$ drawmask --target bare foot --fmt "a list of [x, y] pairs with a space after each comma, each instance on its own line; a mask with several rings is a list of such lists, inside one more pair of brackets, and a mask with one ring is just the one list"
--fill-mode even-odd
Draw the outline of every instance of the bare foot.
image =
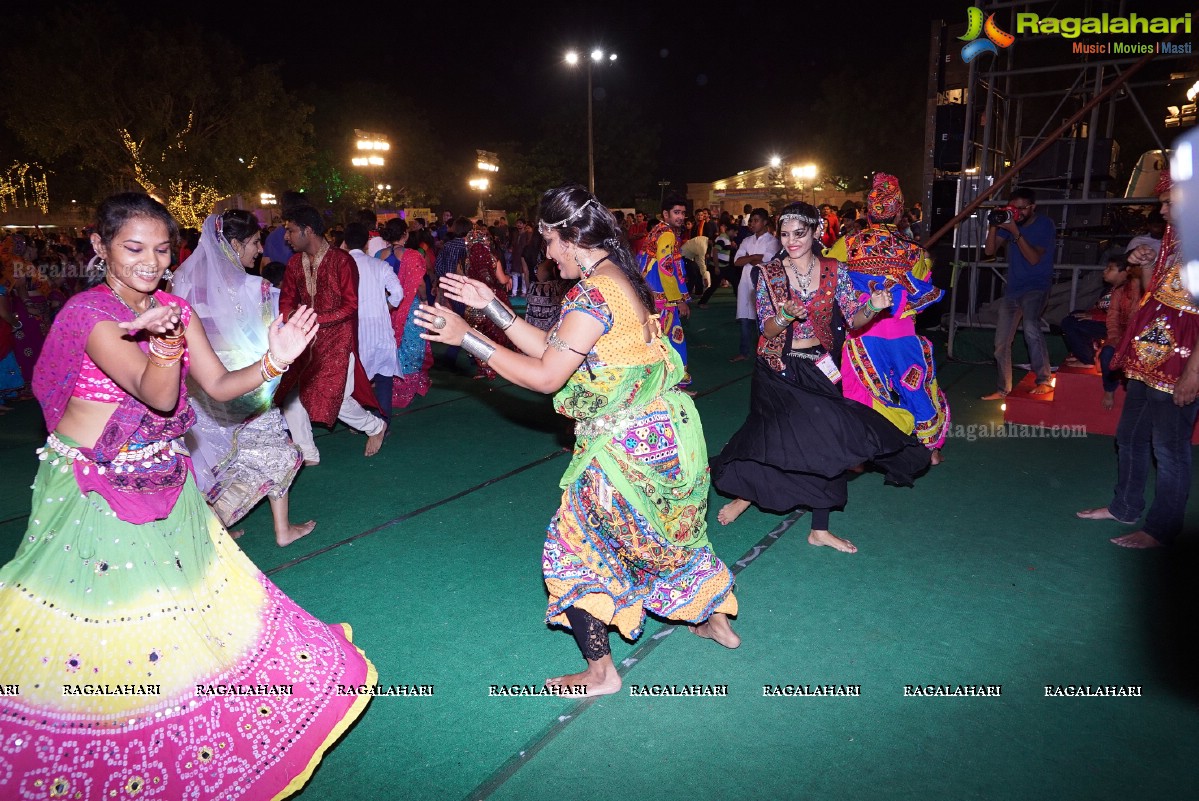
[[860, 474], [864, 473], [865, 469], [865, 464], [863, 463], [848, 468], [848, 472], [856, 474]]
[[741, 639], [732, 629], [727, 615], [720, 613], [713, 613], [706, 622], [696, 625], [690, 626], [693, 633], [703, 638], [712, 640], [729, 649], [736, 649], [741, 643]]
[[996, 391], [987, 395], [981, 396], [980, 400], [991, 401], [998, 400], [1003, 401], [1006, 397], [1006, 393], [998, 391]]
[[718, 521], [723, 525], [727, 525], [733, 522], [750, 506], [750, 501], [743, 499], [736, 499], [724, 505], [718, 513]]
[[316, 525], [316, 521], [310, 520], [303, 524], [297, 525], [290, 524], [285, 532], [282, 533], [276, 532], [276, 542], [279, 547], [284, 547], [290, 544], [312, 532]]
[[236, 540], [240, 538], [245, 534], [245, 530], [236, 530], [227, 532], [232, 539]]
[[1089, 367], [1090, 365], [1085, 363], [1073, 356], [1069, 356], [1062, 361], [1062, 366], [1074, 368]]
[[853, 543], [845, 539], [832, 535], [828, 530], [811, 530], [808, 540], [810, 545], [817, 546], [828, 546], [842, 552], [851, 553], [856, 553], [858, 549]]
[[935, 466], [941, 464], [943, 460], [942, 454], [940, 448], [935, 448], [931, 450], [930, 460], [932, 465]]
[[1049, 384], [1039, 384], [1030, 390], [1028, 394], [1034, 396], [1041, 396], [1052, 393], [1055, 388]]
[[386, 435], [387, 427], [385, 427], [376, 434], [368, 436], [364, 453], [366, 457], [372, 457], [378, 453], [382, 446]]
[[622, 686], [622, 682], [609, 655], [603, 659], [594, 661], [588, 660], [588, 667], [586, 671], [547, 679], [545, 683], [546, 687], [576, 687], [581, 686], [586, 687], [586, 697], [593, 697], [618, 693]]
[[1139, 531], [1119, 537], [1113, 538], [1109, 541], [1122, 547], [1133, 549], [1143, 549], [1163, 547], [1163, 543], [1147, 533], [1143, 531]]
[[690, 397], [695, 398], [697, 395], [697, 391], [690, 389], [685, 388], [681, 391]]
[[1101, 403], [1102, 408], [1106, 410], [1111, 410], [1114, 406], [1114, 392], [1104, 391]]
[[1076, 517], [1080, 519], [1093, 520], [1110, 520], [1122, 523], [1129, 526], [1137, 521], [1126, 521], [1120, 520], [1110, 513], [1107, 507], [1101, 508], [1086, 509], [1076, 512]]
[[748, 360], [748, 357], [740, 354], [737, 354], [729, 359], [729, 362], [732, 363]]

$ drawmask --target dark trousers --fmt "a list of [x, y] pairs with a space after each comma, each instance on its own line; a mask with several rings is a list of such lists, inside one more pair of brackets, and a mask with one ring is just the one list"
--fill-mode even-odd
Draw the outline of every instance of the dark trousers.
[[1199, 400], [1182, 407], [1175, 405], [1173, 395], [1150, 387], [1138, 380], [1130, 380], [1116, 436], [1118, 451], [1118, 482], [1107, 510], [1120, 521], [1132, 522], [1138, 520], [1145, 506], [1144, 493], [1152, 459], [1157, 461], [1156, 491], [1142, 530], [1164, 544], [1169, 544], [1181, 532], [1191, 481], [1192, 450], [1190, 440], [1199, 407]]
[[740, 277], [741, 268], [731, 264], [726, 264], [718, 267], [709, 287], [703, 294], [700, 300], [700, 304], [706, 304], [712, 296], [720, 287], [722, 281], [727, 280], [735, 296]]
[[1093, 363], [1095, 359], [1095, 341], [1104, 339], [1106, 335], [1106, 326], [1104, 322], [1088, 319], [1080, 319], [1068, 314], [1060, 323], [1064, 339], [1070, 353], [1078, 360], [1088, 364]]
[[745, 319], [739, 318], [738, 321], [740, 331], [739, 354], [747, 358], [755, 356], [758, 337], [757, 319]]
[[385, 375], [371, 376], [371, 384], [380, 409], [379, 414], [385, 422], [389, 421], [393, 410], [392, 394], [393, 386], [393, 376]]

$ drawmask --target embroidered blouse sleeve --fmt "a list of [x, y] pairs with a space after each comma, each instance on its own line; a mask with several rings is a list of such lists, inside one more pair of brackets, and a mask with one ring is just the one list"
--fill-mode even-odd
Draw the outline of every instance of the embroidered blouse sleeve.
[[585, 314], [599, 321], [603, 326], [605, 335], [611, 330], [613, 322], [612, 313], [602, 292], [595, 284], [585, 281], [580, 281], [565, 296], [562, 306], [562, 320], [571, 312], [577, 312]]
[[865, 305], [865, 301], [859, 302], [857, 292], [854, 288], [846, 265], [842, 262], [838, 262], [838, 270], [835, 294], [836, 300], [846, 321], [851, 320], [855, 313]]
[[[759, 332], [763, 331], [767, 320], [777, 315], [777, 311], [770, 294], [765, 269], [760, 269], [758, 279], [755, 288], [755, 304], [757, 315]], [[748, 265], [745, 269], [752, 269], [752, 265]]]

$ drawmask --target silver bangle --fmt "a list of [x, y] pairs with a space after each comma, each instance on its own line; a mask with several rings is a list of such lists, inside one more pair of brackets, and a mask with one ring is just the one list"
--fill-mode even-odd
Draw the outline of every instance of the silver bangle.
[[503, 305], [498, 298], [493, 298], [482, 310], [485, 316], [498, 326], [502, 330], [506, 330], [513, 325], [517, 315], [509, 308]]
[[463, 336], [461, 344], [462, 349], [482, 363], [487, 363], [496, 350], [495, 346], [484, 339], [473, 331], [468, 331]]

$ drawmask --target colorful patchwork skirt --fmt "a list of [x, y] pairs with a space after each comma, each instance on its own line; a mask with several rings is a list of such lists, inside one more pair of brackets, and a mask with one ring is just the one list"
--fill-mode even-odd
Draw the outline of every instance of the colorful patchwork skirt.
[[49, 453], [36, 475], [29, 526], [14, 559], [0, 569], [0, 785], [4, 798], [277, 799], [296, 791], [308, 780], [324, 753], [363, 711], [369, 697], [354, 695], [354, 686], [375, 683], [375, 668], [351, 642], [349, 626], [322, 624], [290, 600], [240, 551], [209, 510], [190, 476], [169, 517], [139, 526], [119, 520], [97, 494], [81, 495], [69, 459]]
[[876, 320], [865, 333], [847, 338], [842, 359], [844, 395], [873, 409], [888, 418], [905, 433], [913, 433], [927, 448], [942, 448], [949, 429], [950, 411], [946, 397], [939, 387], [931, 341], [917, 334], [912, 316], [887, 317]]
[[642, 632], [646, 611], [660, 618], [699, 623], [718, 612], [735, 616], [738, 604], [733, 593], [733, 573], [717, 558], [710, 547], [688, 548], [676, 545], [650, 525], [648, 519], [614, 488], [602, 470], [595, 462], [564, 490], [562, 504], [549, 526], [543, 552], [543, 573], [549, 596], [547, 622], [569, 628], [564, 611], [574, 605], [617, 628], [623, 637], [636, 640]]

